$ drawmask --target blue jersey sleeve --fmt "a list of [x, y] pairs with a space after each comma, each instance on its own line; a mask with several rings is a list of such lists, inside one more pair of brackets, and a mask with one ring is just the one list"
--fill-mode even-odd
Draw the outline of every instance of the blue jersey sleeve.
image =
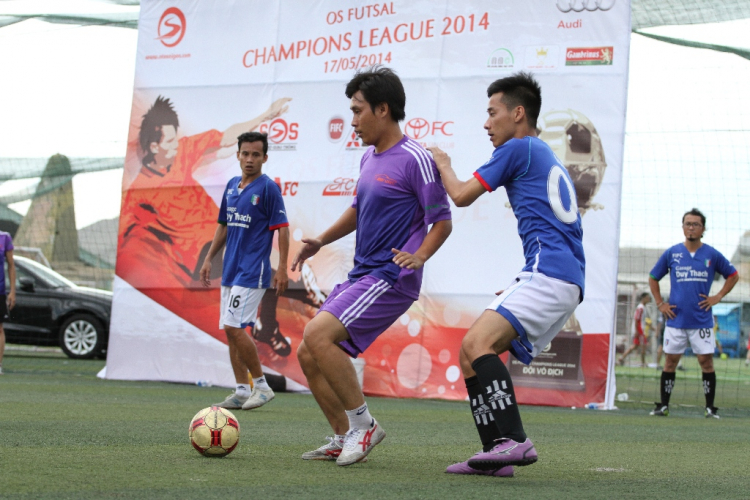
[[289, 226], [289, 224], [283, 199], [280, 189], [274, 182], [269, 180], [266, 185], [265, 208], [269, 223], [268, 229], [272, 231], [281, 227]]
[[511, 180], [517, 179], [523, 176], [529, 168], [531, 157], [530, 153], [531, 149], [531, 142], [529, 137], [522, 139], [512, 139], [504, 144], [495, 149], [490, 159], [474, 173], [475, 178], [489, 191], [493, 191], [509, 182]]
[[670, 249], [667, 249], [661, 256], [656, 263], [650, 273], [650, 277], [657, 281], [661, 280], [669, 271], [668, 258], [669, 257]]
[[716, 251], [716, 268], [715, 266], [716, 271], [720, 273], [725, 279], [737, 272], [736, 268], [732, 265], [730, 261], [724, 257], [725, 256], [718, 251]]
[[232, 180], [230, 180], [225, 188], [222, 198], [218, 219], [218, 223], [223, 225], [227, 225], [227, 201], [229, 185], [231, 184]]

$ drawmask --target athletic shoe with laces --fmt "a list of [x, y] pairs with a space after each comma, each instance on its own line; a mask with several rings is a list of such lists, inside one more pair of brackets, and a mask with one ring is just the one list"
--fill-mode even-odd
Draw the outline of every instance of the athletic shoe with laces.
[[249, 410], [257, 408], [262, 406], [271, 401], [275, 396], [274, 392], [270, 389], [261, 389], [256, 386], [253, 390], [251, 394], [242, 406], [242, 410]]
[[654, 416], [663, 416], [665, 417], [669, 415], [669, 410], [668, 405], [664, 405], [660, 403], [655, 403], [655, 409], [650, 412], [649, 415]]
[[304, 460], [322, 460], [335, 461], [340, 454], [343, 446], [343, 440], [339, 441], [334, 438], [336, 437], [325, 437], [329, 442], [315, 450], [303, 453], [301, 458]]
[[445, 472], [452, 474], [477, 475], [485, 475], [499, 477], [513, 477], [514, 473], [514, 469], [513, 466], [505, 466], [498, 469], [490, 470], [483, 470], [475, 469], [468, 465], [468, 461], [457, 463], [447, 467]]
[[705, 410], [705, 418], [709, 418], [720, 419], [720, 417], [718, 414], [718, 408], [714, 407], [706, 407]]
[[345, 466], [364, 461], [367, 456], [375, 445], [379, 444], [386, 436], [385, 432], [377, 421], [374, 419], [369, 429], [352, 428], [346, 434], [342, 450], [337, 460], [337, 465], [341, 466]]
[[233, 392], [223, 401], [212, 406], [218, 406], [222, 408], [229, 409], [241, 409], [243, 404], [247, 401], [250, 396], [242, 396], [237, 394], [237, 392]]
[[481, 470], [496, 470], [504, 466], [513, 465], [523, 466], [535, 463], [538, 459], [536, 450], [530, 439], [520, 442], [507, 438], [498, 439], [497, 443], [490, 451], [477, 453], [474, 457], [470, 458], [467, 463], [470, 467]]

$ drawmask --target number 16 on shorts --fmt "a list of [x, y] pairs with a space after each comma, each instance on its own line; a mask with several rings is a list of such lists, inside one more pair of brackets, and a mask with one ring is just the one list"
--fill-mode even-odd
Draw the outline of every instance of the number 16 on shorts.
[[221, 286], [221, 305], [220, 328], [227, 326], [238, 328], [243, 328], [254, 325], [257, 318], [257, 312], [259, 304], [266, 290], [265, 289], [247, 288], [236, 286], [229, 287]]

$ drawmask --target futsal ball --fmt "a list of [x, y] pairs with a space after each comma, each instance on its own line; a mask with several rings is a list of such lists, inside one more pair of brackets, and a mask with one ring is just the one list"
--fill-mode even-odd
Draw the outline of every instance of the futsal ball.
[[229, 410], [216, 406], [211, 406], [198, 412], [192, 420], [189, 427], [189, 435], [192, 446], [201, 454], [208, 457], [223, 457], [233, 451], [239, 442], [240, 428], [237, 418]]

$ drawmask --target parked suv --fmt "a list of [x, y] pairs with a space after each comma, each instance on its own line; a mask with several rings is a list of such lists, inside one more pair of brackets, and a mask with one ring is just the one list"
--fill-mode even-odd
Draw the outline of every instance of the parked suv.
[[103, 356], [107, 348], [112, 301], [112, 293], [108, 291], [78, 286], [54, 271], [32, 260], [19, 256], [14, 256], [17, 272], [16, 283], [16, 305], [10, 312], [10, 317], [4, 324], [7, 342], [21, 344], [45, 346], [60, 346], [65, 354], [72, 358], [83, 359]]

